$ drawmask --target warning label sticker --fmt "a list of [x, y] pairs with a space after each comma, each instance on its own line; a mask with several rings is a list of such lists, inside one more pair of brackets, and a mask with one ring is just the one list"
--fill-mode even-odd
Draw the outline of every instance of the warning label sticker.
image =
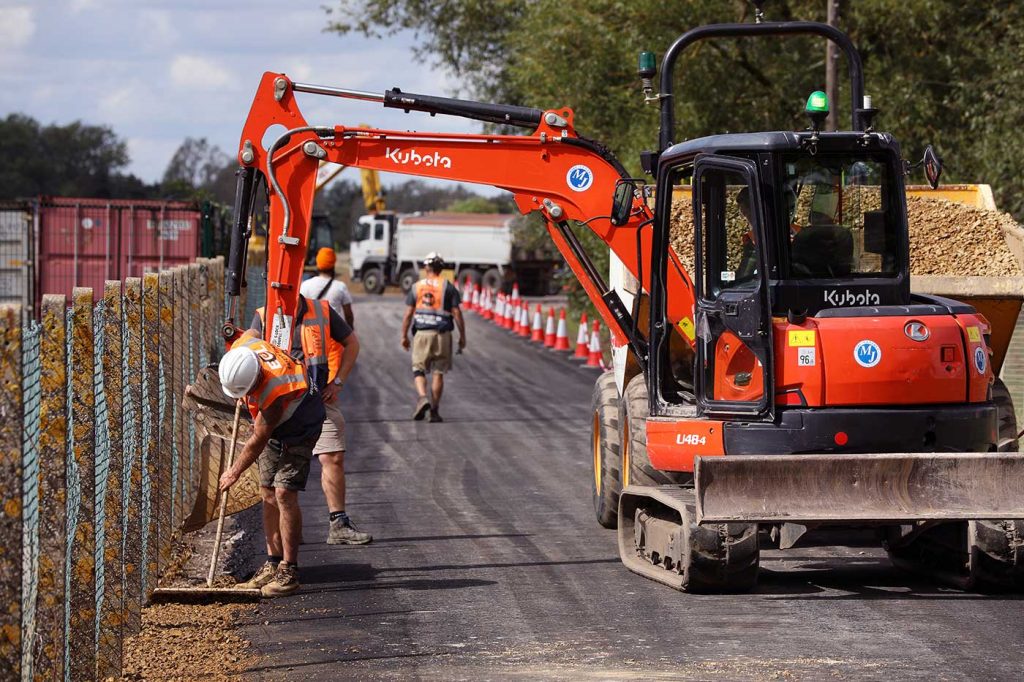
[[815, 346], [816, 338], [816, 332], [813, 330], [790, 330], [788, 333], [788, 345], [791, 347]]
[[275, 313], [271, 330], [270, 343], [289, 352], [291, 351], [292, 325], [293, 320], [292, 316]]
[[679, 321], [677, 325], [684, 335], [691, 341], [695, 340], [694, 326], [692, 320], [689, 318], [684, 318]]
[[981, 342], [981, 333], [979, 327], [975, 326], [968, 326], [967, 329], [968, 337], [971, 342]]

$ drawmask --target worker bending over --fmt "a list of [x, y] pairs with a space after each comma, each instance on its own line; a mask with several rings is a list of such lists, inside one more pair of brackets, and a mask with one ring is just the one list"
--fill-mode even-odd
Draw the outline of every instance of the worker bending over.
[[298, 552], [302, 521], [297, 496], [306, 484], [313, 447], [320, 435], [325, 413], [320, 395], [308, 380], [302, 366], [291, 359], [288, 354], [247, 331], [222, 358], [218, 370], [223, 392], [233, 399], [244, 398], [253, 420], [253, 433], [246, 442], [240, 455], [220, 478], [219, 489], [225, 492], [253, 462], [258, 461], [267, 552], [267, 561], [244, 587], [260, 588], [264, 598], [291, 594], [299, 589]]
[[[371, 535], [355, 529], [345, 509], [346, 491], [344, 470], [345, 438], [345, 423], [340, 408], [338, 396], [354, 365], [359, 352], [359, 340], [351, 328], [326, 301], [312, 301], [300, 295], [295, 318], [300, 321], [293, 330], [291, 355], [293, 359], [304, 364], [311, 384], [322, 395], [326, 418], [321, 435], [312, 452], [319, 460], [322, 468], [321, 483], [328, 505], [329, 517], [328, 544], [367, 544], [373, 539]], [[262, 307], [257, 310], [251, 327], [259, 336], [263, 335], [264, 311]]]
[[[466, 345], [465, 325], [460, 307], [461, 299], [458, 291], [453, 284], [440, 276], [444, 267], [444, 259], [436, 252], [431, 252], [424, 261], [425, 278], [419, 281], [411, 288], [407, 297], [407, 309], [402, 323], [401, 344], [406, 351], [411, 347], [408, 335], [411, 324], [413, 332], [412, 353], [412, 367], [415, 386], [419, 396], [413, 414], [414, 420], [422, 420], [429, 411], [431, 422], [442, 422], [439, 409], [444, 386], [444, 375], [452, 367], [452, 344], [451, 333], [457, 325], [459, 332], [458, 351], [462, 352]], [[429, 394], [427, 379], [428, 371], [433, 373]]]

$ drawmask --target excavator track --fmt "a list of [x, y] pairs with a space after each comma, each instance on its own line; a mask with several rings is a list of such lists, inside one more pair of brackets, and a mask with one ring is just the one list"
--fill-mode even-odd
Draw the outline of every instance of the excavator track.
[[696, 524], [695, 496], [692, 488], [680, 486], [628, 486], [621, 493], [619, 506], [618, 541], [621, 559], [628, 569], [645, 577], [685, 592], [740, 592], [749, 590], [756, 584], [759, 567], [758, 525], [744, 523]]

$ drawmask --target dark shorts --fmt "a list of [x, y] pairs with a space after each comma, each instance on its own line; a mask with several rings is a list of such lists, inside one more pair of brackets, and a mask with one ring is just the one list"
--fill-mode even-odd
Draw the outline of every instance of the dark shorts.
[[261, 486], [269, 488], [279, 488], [299, 491], [304, 490], [309, 473], [313, 447], [316, 441], [294, 444], [284, 445], [279, 441], [272, 439], [258, 458], [258, 466]]

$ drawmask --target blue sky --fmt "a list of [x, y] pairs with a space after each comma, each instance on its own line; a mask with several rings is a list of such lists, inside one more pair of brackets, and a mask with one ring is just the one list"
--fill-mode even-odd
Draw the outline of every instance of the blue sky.
[[[21, 111], [46, 123], [66, 123], [76, 120], [111, 126], [128, 143], [132, 162], [129, 170], [149, 182], [160, 178], [171, 155], [186, 136], [205, 137], [233, 155], [254, 92], [263, 71], [284, 71], [297, 80], [379, 92], [395, 86], [411, 92], [451, 95], [458, 83], [445, 72], [413, 57], [409, 33], [381, 40], [322, 33], [327, 18], [321, 6], [335, 0], [0, 0], [0, 115]], [[306, 119], [315, 124], [369, 124], [383, 128], [479, 132], [480, 124], [457, 118], [404, 113], [361, 102], [303, 95], [300, 100]], [[384, 176], [385, 184], [405, 180], [404, 176]], [[340, 176], [355, 178], [350, 170]]]

